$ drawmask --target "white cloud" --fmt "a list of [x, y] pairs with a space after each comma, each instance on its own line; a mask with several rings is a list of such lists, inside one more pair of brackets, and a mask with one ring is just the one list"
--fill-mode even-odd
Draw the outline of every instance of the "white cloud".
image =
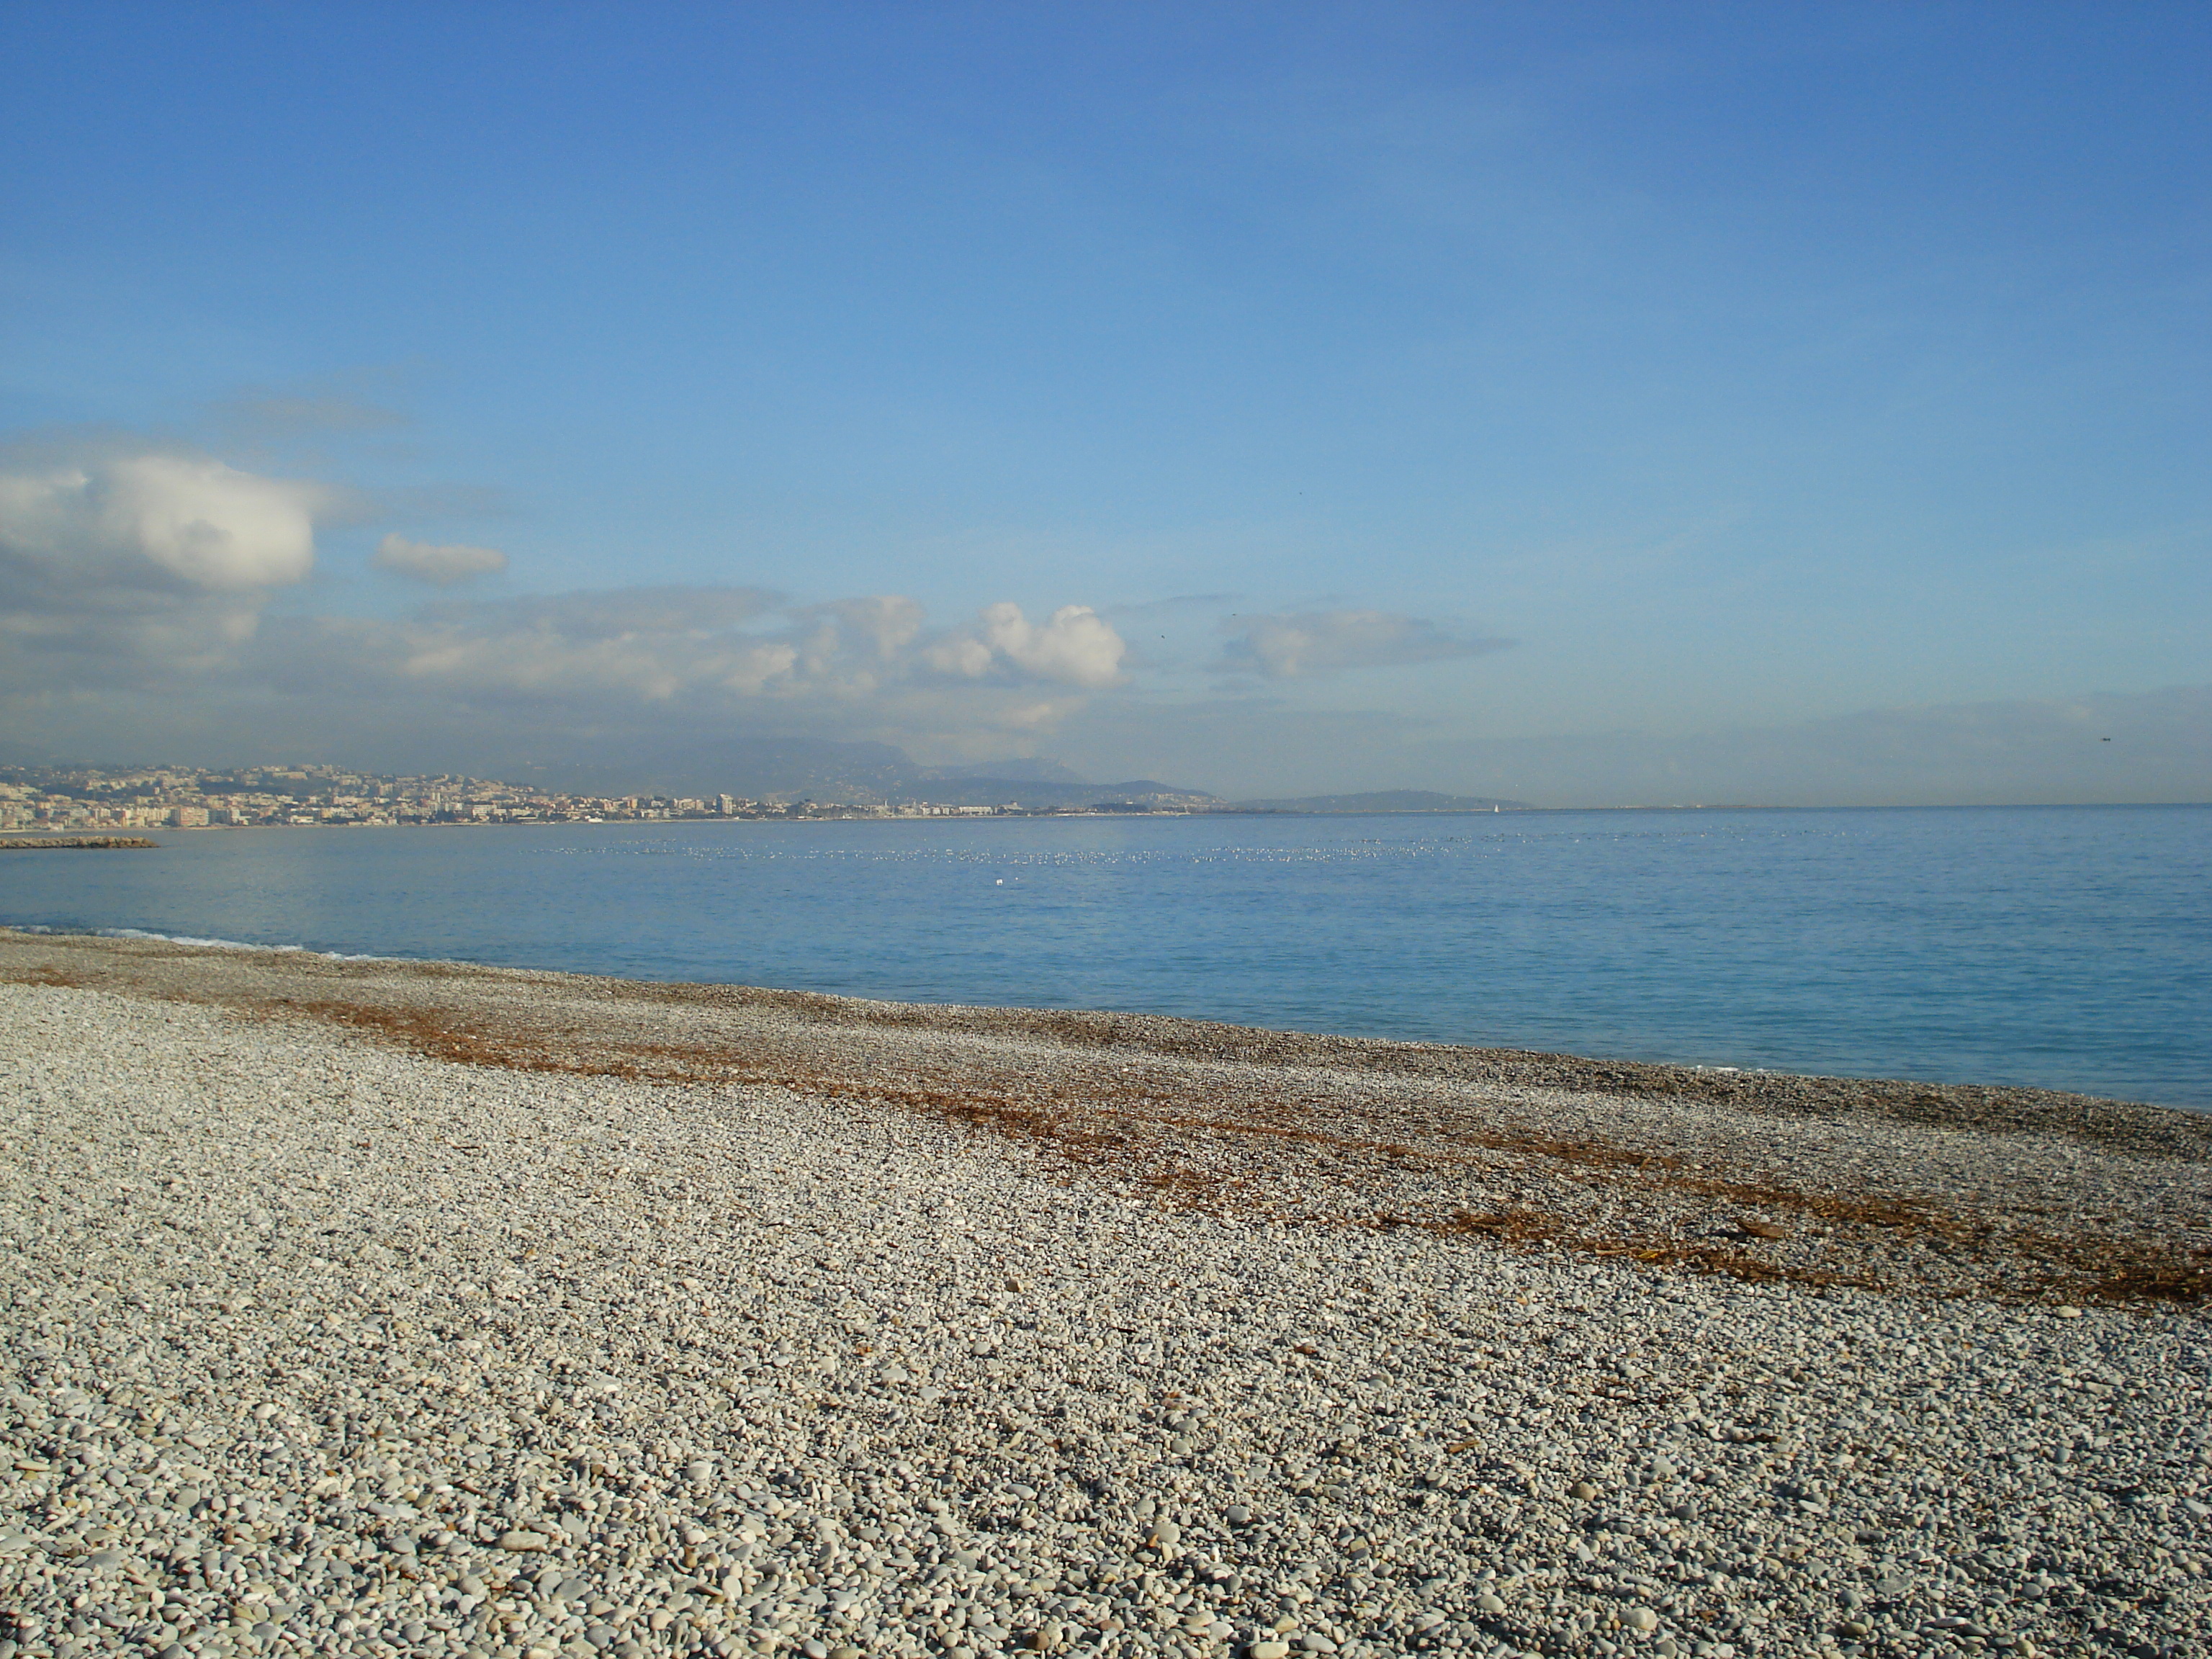
[[314, 565], [314, 516], [333, 499], [320, 485], [244, 473], [210, 458], [147, 445], [109, 442], [0, 454], [0, 684], [55, 685], [86, 678], [124, 685], [222, 666], [252, 636], [271, 592], [306, 579]]
[[794, 667], [799, 653], [787, 639], [765, 639], [734, 631], [769, 609], [774, 597], [758, 590], [666, 587], [541, 596], [509, 602], [441, 606], [404, 622], [333, 622], [328, 630], [349, 642], [358, 670], [467, 696], [545, 698], [566, 702], [614, 700], [659, 703], [719, 695], [759, 696]]
[[876, 595], [835, 602], [819, 609], [845, 626], [854, 629], [872, 642], [878, 660], [891, 662], [921, 635], [926, 617], [924, 607], [912, 599], [896, 595]]
[[1399, 665], [1471, 656], [1505, 647], [1508, 641], [1458, 637], [1428, 620], [1376, 610], [1343, 609], [1333, 611], [1226, 618], [1220, 626], [1231, 636], [1223, 653], [1222, 667], [1274, 678], [1300, 678], [1352, 669]]
[[100, 456], [82, 462], [11, 467], [0, 475], [0, 552], [19, 576], [54, 591], [118, 586], [201, 592], [234, 592], [290, 585], [304, 579], [313, 568], [314, 513], [329, 497], [319, 485], [246, 474], [211, 459], [156, 451]]
[[370, 562], [377, 568], [445, 587], [480, 577], [504, 573], [509, 565], [506, 554], [495, 549], [459, 544], [440, 544], [413, 541], [394, 533], [384, 536]]
[[1031, 623], [1015, 603], [1001, 602], [983, 608], [973, 626], [952, 632], [931, 643], [925, 654], [932, 665], [946, 673], [972, 679], [994, 675], [1030, 678], [1099, 690], [1120, 684], [1127, 646], [1114, 629], [1089, 605], [1062, 606], [1042, 625]]
[[[1069, 605], [1034, 623], [1012, 603], [990, 605], [967, 624], [933, 632], [915, 599], [881, 593], [797, 607], [767, 589], [727, 586], [622, 588], [483, 602], [441, 601], [401, 619], [267, 613], [270, 598], [313, 569], [315, 516], [341, 504], [321, 486], [248, 474], [214, 459], [139, 443], [0, 457], [0, 689], [33, 696], [158, 689], [166, 698], [245, 695], [257, 687], [410, 721], [495, 711], [510, 726], [629, 721], [722, 735], [736, 730], [922, 741], [948, 753], [1048, 730], [1091, 693], [1120, 684], [1124, 643], [1090, 607]], [[504, 569], [506, 556], [494, 549], [421, 542], [388, 533], [373, 560], [378, 568], [443, 586]]]
[[432, 702], [562, 726], [647, 720], [707, 735], [736, 732], [921, 743], [941, 753], [1002, 752], [1008, 734], [1022, 740], [1050, 730], [1099, 687], [1117, 682], [1121, 641], [1087, 607], [1065, 606], [1043, 624], [1032, 624], [1012, 605], [992, 605], [969, 625], [930, 634], [921, 605], [903, 595], [875, 595], [795, 607], [764, 589], [672, 587], [610, 590], [431, 605], [407, 618], [311, 617], [289, 622], [256, 651], [264, 681], [377, 706]]

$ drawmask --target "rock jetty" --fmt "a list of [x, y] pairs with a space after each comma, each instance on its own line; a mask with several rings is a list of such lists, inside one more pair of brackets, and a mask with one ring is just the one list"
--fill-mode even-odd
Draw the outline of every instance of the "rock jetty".
[[14, 835], [0, 835], [0, 850], [68, 849], [115, 849], [154, 848], [162, 844], [148, 837], [112, 836]]

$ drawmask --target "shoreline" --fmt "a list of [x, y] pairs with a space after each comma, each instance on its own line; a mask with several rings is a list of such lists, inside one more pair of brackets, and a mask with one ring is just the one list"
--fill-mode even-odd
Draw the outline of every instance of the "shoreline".
[[2177, 1140], [2212, 1155], [2212, 1110], [2027, 1085], [1954, 1083], [1581, 1054], [1570, 1052], [1246, 1025], [1192, 1016], [1111, 1010], [909, 1001], [714, 981], [653, 979], [450, 959], [340, 952], [303, 945], [275, 945], [125, 927], [69, 927], [0, 923], [0, 946], [10, 939], [96, 940], [421, 970], [445, 978], [470, 973], [632, 988], [637, 992], [848, 1012], [852, 1022], [969, 1031], [1025, 1030], [1084, 1042], [1133, 1041], [1163, 1053], [1229, 1059], [1305, 1054], [1339, 1061], [1350, 1057], [1390, 1070], [1455, 1071], [1494, 1083], [1512, 1083], [1818, 1109], [1820, 1103], [1890, 1109], [1904, 1119], [1962, 1127], [2051, 1129], [2099, 1139], [2174, 1139], [2174, 1118], [2206, 1125], [2203, 1138], [2182, 1130]]
[[0, 1637], [23, 1659], [125, 1650], [228, 1659], [320, 1652], [494, 1659], [783, 1655], [787, 1659], [1192, 1659], [1633, 1654], [1655, 1659], [1923, 1654], [1963, 1640], [2018, 1655], [2185, 1649], [2212, 1618], [2212, 1328], [2202, 1307], [2212, 1152], [2196, 1114], [2021, 1091], [1929, 1091], [1279, 1033], [1147, 1018], [867, 1003], [785, 993], [0, 930]]
[[1109, 1170], [1119, 1190], [1182, 1207], [1302, 1224], [1482, 1235], [1528, 1248], [1625, 1256], [1664, 1268], [1929, 1294], [2197, 1304], [2212, 1297], [2212, 1114], [2041, 1090], [1742, 1072], [1238, 1026], [1169, 1016], [890, 1002], [732, 985], [698, 984], [178, 940], [0, 930], [0, 977], [220, 1006], [477, 1068], [680, 1084], [775, 1085], [984, 1127], [1086, 1177]]

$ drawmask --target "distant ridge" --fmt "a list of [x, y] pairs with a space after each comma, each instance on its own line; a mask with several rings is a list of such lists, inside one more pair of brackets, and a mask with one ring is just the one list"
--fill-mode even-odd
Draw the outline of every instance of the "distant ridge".
[[1148, 810], [1220, 809], [1224, 804], [1217, 796], [1147, 779], [1097, 784], [1044, 781], [1001, 776], [908, 780], [886, 793], [892, 799], [950, 805], [1017, 805], [1031, 811], [1115, 805]]
[[994, 762], [926, 767], [914, 770], [913, 778], [928, 781], [960, 780], [988, 780], [1072, 785], [1085, 787], [1091, 787], [1082, 776], [1060, 762], [1043, 758], [1018, 758]]
[[1532, 803], [1516, 799], [1461, 796], [1424, 790], [1395, 790], [1281, 799], [1243, 800], [1232, 803], [1228, 810], [1236, 811], [1316, 813], [1419, 812], [1456, 812], [1534, 809]]

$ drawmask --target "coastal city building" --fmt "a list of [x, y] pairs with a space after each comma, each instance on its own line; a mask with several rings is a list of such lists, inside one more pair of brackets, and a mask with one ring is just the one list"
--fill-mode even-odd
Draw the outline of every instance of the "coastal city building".
[[93, 768], [0, 768], [0, 830], [82, 830], [97, 829], [444, 825], [730, 819], [988, 817], [1000, 816], [1059, 816], [1202, 810], [1195, 799], [1188, 805], [1123, 801], [1029, 808], [1012, 801], [988, 805], [878, 799], [817, 800], [803, 797], [597, 795], [546, 791], [493, 780], [453, 775], [365, 775], [325, 766], [301, 765], [218, 770], [178, 767], [118, 770]]

